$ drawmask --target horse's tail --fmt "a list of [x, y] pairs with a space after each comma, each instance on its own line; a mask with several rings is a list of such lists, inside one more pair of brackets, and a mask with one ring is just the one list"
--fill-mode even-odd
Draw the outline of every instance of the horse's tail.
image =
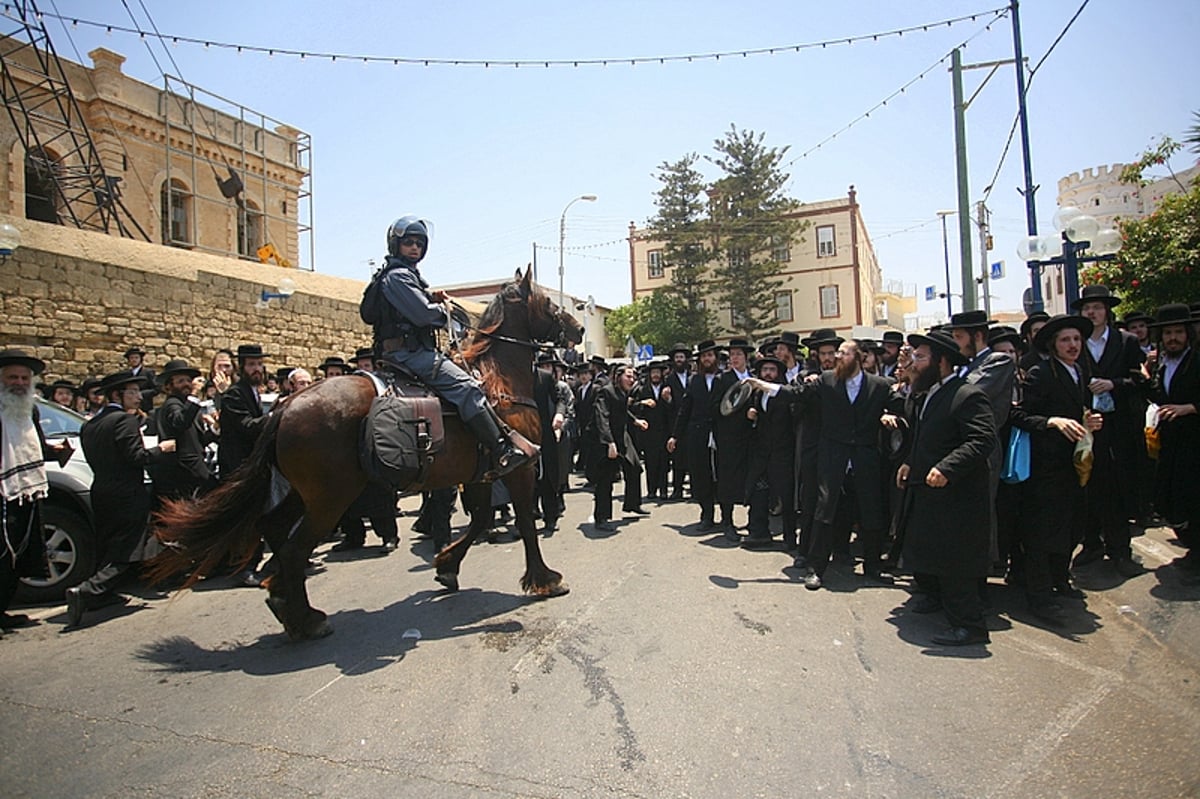
[[247, 460], [230, 476], [215, 489], [199, 499], [165, 500], [162, 507], [154, 516], [152, 523], [155, 535], [165, 546], [164, 552], [152, 560], [147, 571], [150, 580], [157, 582], [184, 571], [192, 570], [183, 587], [188, 588], [208, 574], [232, 562], [243, 568], [253, 554], [261, 537], [256, 523], [266, 511], [275, 463], [275, 442], [282, 413], [273, 413], [268, 419]]

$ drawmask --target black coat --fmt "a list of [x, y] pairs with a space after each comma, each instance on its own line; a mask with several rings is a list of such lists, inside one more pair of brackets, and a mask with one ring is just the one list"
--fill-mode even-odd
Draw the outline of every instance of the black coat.
[[[1200, 521], [1200, 414], [1191, 414], [1171, 420], [1160, 420], [1158, 427], [1161, 450], [1159, 455], [1155, 488], [1155, 509], [1170, 522], [1190, 521], [1194, 525]], [[1184, 356], [1174, 374], [1168, 390], [1164, 388], [1165, 361], [1160, 351], [1160, 363], [1150, 393], [1151, 400], [1161, 405], [1170, 404], [1193, 404], [1200, 412], [1200, 365], [1197, 361], [1195, 350], [1191, 349]]]
[[1027, 374], [1021, 403], [1012, 409], [1010, 416], [1014, 425], [1030, 432], [1030, 479], [1025, 483], [1027, 505], [1023, 520], [1031, 532], [1025, 541], [1049, 553], [1069, 554], [1082, 535], [1084, 490], [1079, 483], [1073, 460], [1076, 444], [1048, 424], [1049, 417], [1064, 417], [1080, 421], [1092, 395], [1085, 389], [1089, 376], [1082, 359], [1075, 365], [1081, 369], [1079, 383], [1075, 382], [1061, 362], [1052, 358], [1038, 363]]
[[818, 483], [816, 520], [833, 525], [848, 467], [853, 464], [860, 522], [866, 529], [885, 529], [887, 525], [886, 501], [883, 492], [881, 455], [879, 445], [880, 420], [891, 398], [890, 384], [887, 379], [864, 373], [861, 387], [854, 403], [850, 403], [845, 384], [837, 380], [834, 371], [826, 370], [815, 383], [805, 383], [800, 390], [805, 405], [817, 404], [820, 414], [820, 431], [818, 435], [817, 455]]
[[747, 448], [749, 456], [745, 485], [747, 494], [751, 493], [759, 480], [765, 479], [769, 485], [771, 494], [794, 507], [795, 495], [795, 448], [794, 417], [797, 412], [796, 394], [783, 391], [767, 401], [766, 410], [762, 406], [762, 394], [756, 392], [752, 398], [749, 408], [742, 410], [743, 415], [751, 408], [757, 409], [757, 414]]
[[732, 370], [721, 374], [714, 383], [714, 392], [718, 405], [718, 412], [714, 418], [714, 430], [716, 443], [717, 477], [716, 499], [719, 504], [747, 503], [746, 476], [749, 467], [750, 447], [753, 424], [747, 417], [745, 410], [724, 417], [719, 411], [720, 401], [731, 387], [741, 381]]
[[1103, 470], [1107, 480], [1100, 481], [1115, 495], [1103, 497], [1103, 502], [1121, 525], [1138, 513], [1138, 479], [1136, 471], [1145, 459], [1144, 410], [1141, 406], [1144, 395], [1144, 378], [1141, 368], [1146, 356], [1133, 334], [1110, 327], [1107, 342], [1099, 360], [1093, 359], [1085, 341], [1083, 351], [1091, 377], [1110, 379], [1114, 384], [1112, 395], [1116, 410], [1104, 414], [1104, 427], [1095, 433], [1097, 471]]
[[[615, 384], [610, 382], [597, 392], [594, 413], [594, 420], [596, 431], [595, 449], [589, 464], [597, 466], [600, 472], [616, 464], [617, 460], [623, 459], [631, 466], [640, 472], [641, 464], [633, 438], [634, 424], [628, 405], [628, 395], [619, 392]], [[617, 444], [618, 458], [610, 460], [608, 457], [609, 445], [613, 443]]]
[[97, 536], [102, 554], [100, 563], [125, 563], [139, 561], [150, 554], [144, 549], [151, 498], [146, 486], [144, 471], [147, 466], [160, 460], [164, 455], [159, 447], [146, 448], [143, 441], [140, 418], [115, 405], [109, 405], [96, 416], [86, 422], [80, 430], [80, 440], [84, 454], [94, 474], [91, 490], [91, 500], [97, 528]]
[[213, 479], [205, 458], [205, 448], [211, 439], [200, 419], [201, 405], [173, 395], [167, 398], [157, 412], [158, 437], [162, 440], [174, 440], [176, 445], [175, 453], [165, 453], [151, 473], [154, 481], [155, 492], [160, 495], [175, 498], [186, 497], [208, 489]]
[[261, 404], [252, 387], [245, 379], [241, 379], [229, 388], [222, 397], [219, 421], [220, 427], [220, 438], [218, 452], [218, 463], [221, 480], [227, 480], [248, 457], [266, 420]]
[[719, 407], [721, 398], [718, 375], [714, 377], [711, 391], [704, 373], [698, 373], [691, 377], [682, 398], [678, 403], [679, 409], [673, 433], [675, 440], [683, 442], [686, 449], [687, 470], [691, 478], [692, 497], [701, 505], [711, 505], [715, 499], [715, 485], [709, 444], [714, 432], [715, 418], [720, 415]]
[[[986, 576], [990, 562], [989, 455], [995, 450], [997, 439], [993, 412], [986, 392], [956, 376], [933, 392], [922, 414], [923, 399], [912, 403], [914, 435], [906, 463], [910, 468], [900, 526], [904, 539], [903, 554], [905, 566], [915, 572], [938, 575]], [[924, 481], [935, 466], [948, 479], [946, 486], [931, 488]]]

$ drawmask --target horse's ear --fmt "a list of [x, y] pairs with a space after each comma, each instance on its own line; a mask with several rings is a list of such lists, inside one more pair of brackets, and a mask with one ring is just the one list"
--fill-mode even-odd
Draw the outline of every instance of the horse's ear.
[[521, 284], [523, 289], [529, 289], [532, 284], [532, 266], [528, 266], [524, 273], [518, 268], [515, 275], [516, 280]]

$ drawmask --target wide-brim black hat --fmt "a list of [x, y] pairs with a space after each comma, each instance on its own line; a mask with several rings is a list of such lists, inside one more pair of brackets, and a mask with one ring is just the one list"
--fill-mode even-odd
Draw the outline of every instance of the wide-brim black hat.
[[12, 365], [19, 365], [27, 367], [36, 375], [40, 375], [45, 369], [46, 365], [44, 361], [20, 349], [12, 348], [0, 350], [0, 368]]
[[923, 345], [929, 346], [931, 350], [947, 357], [951, 364], [955, 366], [961, 366], [969, 363], [969, 359], [960, 352], [957, 344], [950, 334], [940, 331], [932, 331], [927, 334], [910, 334], [907, 338], [909, 345], [915, 347]]
[[742, 381], [730, 385], [723, 396], [720, 403], [720, 413], [724, 416], [730, 416], [741, 410], [749, 402], [754, 390], [750, 383], [746, 381]]
[[104, 377], [100, 384], [100, 390], [106, 397], [111, 390], [130, 384], [136, 384], [141, 388], [147, 388], [150, 382], [148, 378], [143, 374], [139, 374], [135, 375], [131, 370], [123, 370]]
[[988, 334], [988, 346], [993, 347], [998, 343], [1006, 341], [1012, 343], [1015, 347], [1019, 347], [1021, 343], [1021, 335], [1015, 328], [1008, 326], [999, 326], [991, 329]]
[[201, 375], [201, 370], [191, 366], [185, 359], [174, 359], [167, 362], [160, 373], [157, 377], [157, 381], [161, 384], [165, 384], [170, 378], [177, 374], [184, 374], [193, 379]]
[[337, 367], [347, 371], [354, 368], [349, 364], [340, 356], [328, 356], [317, 368], [321, 371], [325, 371], [330, 367]]
[[1099, 284], [1083, 287], [1080, 297], [1074, 300], [1071, 304], [1070, 309], [1077, 312], [1086, 302], [1101, 302], [1111, 308], [1121, 303], [1121, 299], [1111, 294], [1109, 287]]
[[65, 388], [74, 393], [78, 391], [78, 387], [71, 381], [64, 379], [59, 379], [54, 381], [46, 386], [47, 391], [51, 394], [58, 388]]
[[952, 314], [949, 322], [943, 325], [942, 329], [947, 330], [986, 327], [992, 324], [995, 324], [996, 320], [988, 319], [987, 313], [982, 310], [970, 310]]
[[1172, 303], [1160, 306], [1153, 321], [1149, 323], [1149, 327], [1159, 328], [1171, 325], [1188, 325], [1198, 321], [1189, 306], [1182, 303]]
[[101, 379], [93, 377], [84, 380], [81, 385], [79, 390], [80, 394], [86, 396], [91, 390], [99, 388], [102, 383]]
[[715, 341], [711, 340], [705, 340], [698, 343], [693, 354], [695, 357], [705, 352], [714, 351], [718, 351], [722, 348]]
[[1051, 317], [1035, 336], [1034, 341], [1035, 347], [1044, 352], [1049, 352], [1049, 346], [1055, 335], [1063, 329], [1072, 328], [1078, 330], [1082, 337], [1086, 338], [1091, 335], [1094, 326], [1091, 321], [1084, 317], [1072, 314], [1062, 314]]
[[1028, 336], [1031, 328], [1035, 324], [1040, 321], [1043, 322], [1048, 320], [1050, 316], [1046, 311], [1036, 311], [1029, 314], [1022, 322], [1020, 326], [1019, 331], [1022, 337]]
[[692, 353], [691, 349], [682, 343], [676, 343], [667, 353], [668, 357], [673, 358], [676, 353], [682, 353], [689, 357], [690, 357]]
[[375, 355], [374, 349], [370, 347], [362, 347], [356, 349], [353, 359], [355, 361], [369, 358], [374, 359]]
[[785, 363], [779, 359], [772, 356], [764, 356], [755, 360], [753, 367], [758, 372], [764, 364], [775, 364], [782, 376], [786, 371], [787, 367]]
[[1153, 317], [1148, 314], [1141, 311], [1133, 311], [1124, 316], [1121, 321], [1125, 324], [1128, 325], [1134, 322], [1141, 321], [1149, 323], [1155, 321]]
[[646, 366], [647, 371], [654, 369], [666, 370], [671, 368], [671, 363], [665, 359], [657, 359], [649, 362]]
[[899, 345], [903, 345], [905, 341], [903, 332], [892, 330], [888, 330], [883, 333], [881, 341], [883, 343], [890, 343]]
[[756, 348], [747, 340], [743, 338], [732, 338], [726, 346], [726, 350], [740, 349], [748, 358], [756, 352]]
[[861, 350], [876, 352], [881, 352], [883, 348], [881, 343], [875, 339], [867, 338], [855, 339], [855, 341]]
[[261, 345], [255, 344], [242, 344], [237, 347], [236, 356], [239, 360], [249, 358], [266, 358], [270, 357], [267, 353], [263, 352]]
[[126, 350], [123, 357], [128, 358], [130, 355], [137, 354], [144, 356], [147, 352], [138, 345], [134, 345]]
[[814, 331], [812, 335], [802, 340], [802, 343], [811, 350], [827, 345], [839, 346], [846, 340], [842, 337], [837, 335], [835, 331], [831, 328], [822, 328]]

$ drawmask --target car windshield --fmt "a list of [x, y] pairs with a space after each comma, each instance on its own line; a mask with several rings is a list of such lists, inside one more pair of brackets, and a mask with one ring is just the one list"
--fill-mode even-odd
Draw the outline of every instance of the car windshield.
[[47, 439], [58, 438], [65, 436], [77, 436], [82, 425], [87, 420], [81, 415], [60, 405], [38, 398], [37, 403], [40, 423], [43, 433]]

